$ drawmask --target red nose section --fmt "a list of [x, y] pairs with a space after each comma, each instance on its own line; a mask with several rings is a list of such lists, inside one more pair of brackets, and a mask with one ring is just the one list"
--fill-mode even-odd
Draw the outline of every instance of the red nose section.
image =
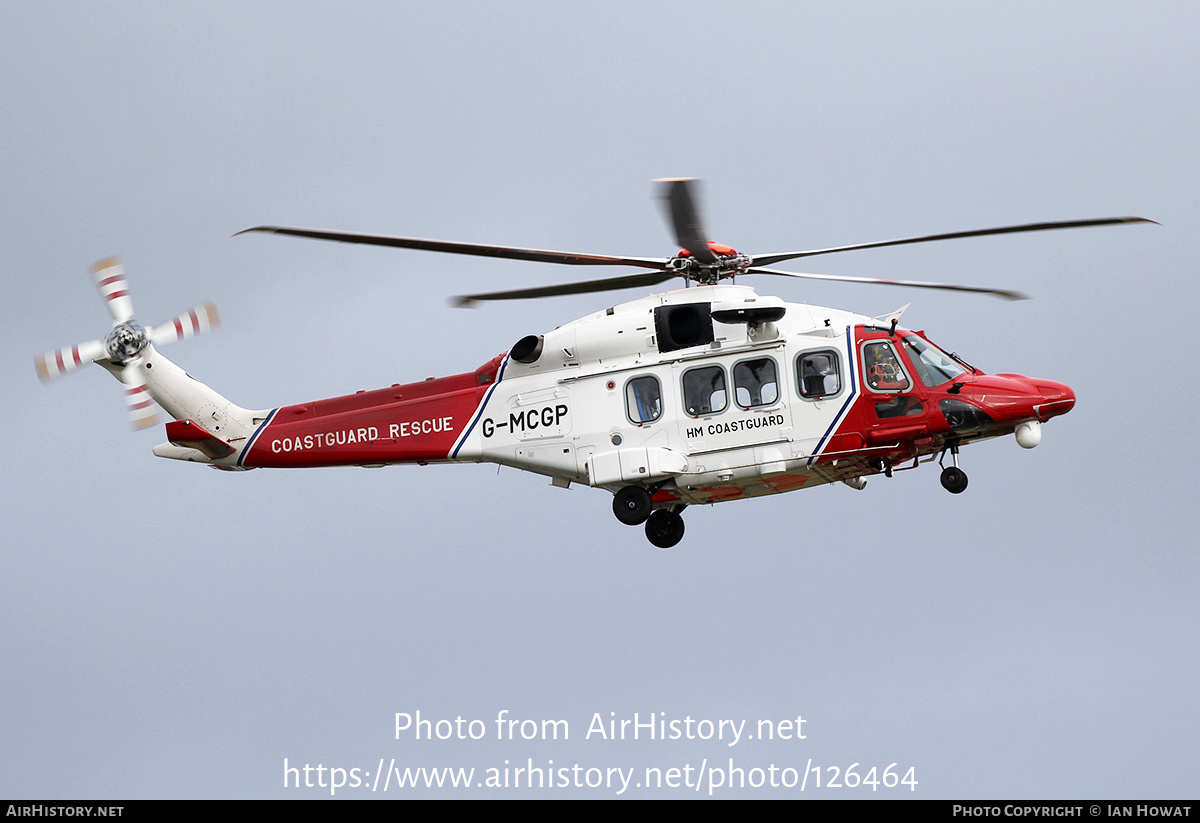
[[1052, 417], [1064, 414], [1070, 411], [1075, 405], [1076, 397], [1072, 389], [1065, 384], [1053, 381], [1037, 380], [1035, 384], [1045, 400], [1037, 408], [1039, 418], [1044, 421]]

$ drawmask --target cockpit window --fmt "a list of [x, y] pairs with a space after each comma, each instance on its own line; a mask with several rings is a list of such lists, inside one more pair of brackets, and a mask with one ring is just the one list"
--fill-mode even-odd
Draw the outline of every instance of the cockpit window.
[[868, 342], [864, 347], [864, 368], [867, 385], [872, 390], [878, 392], [905, 391], [910, 387], [910, 383], [890, 343], [883, 341]]
[[965, 368], [936, 346], [916, 335], [901, 338], [913, 367], [922, 383], [928, 387], [939, 386], [967, 372]]

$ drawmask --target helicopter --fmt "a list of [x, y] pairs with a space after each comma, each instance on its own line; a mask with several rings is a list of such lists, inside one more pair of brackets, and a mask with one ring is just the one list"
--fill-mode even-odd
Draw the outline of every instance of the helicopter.
[[155, 403], [172, 417], [154, 455], [228, 470], [446, 463], [494, 463], [548, 476], [553, 486], [585, 485], [610, 491], [614, 515], [625, 526], [642, 526], [654, 547], [672, 548], [684, 537], [683, 511], [689, 506], [781, 493], [839, 482], [861, 491], [870, 475], [892, 475], [937, 460], [942, 487], [957, 495], [968, 487], [958, 456], [963, 445], [1012, 433], [1025, 450], [1040, 444], [1043, 424], [1073, 409], [1075, 393], [1064, 383], [1011, 373], [987, 374], [898, 322], [907, 306], [881, 318], [785, 301], [735, 281], [746, 274], [894, 285], [979, 293], [1011, 300], [1026, 299], [1017, 291], [964, 285], [801, 273], [772, 268], [783, 261], [849, 251], [980, 236], [1147, 222], [1145, 217], [1120, 217], [1000, 227], [783, 253], [745, 254], [707, 239], [692, 178], [656, 180], [680, 252], [668, 258], [610, 256], [277, 226], [257, 226], [244, 232], [581, 266], [630, 266], [644, 271], [602, 279], [460, 296], [457, 305], [648, 287], [681, 277], [684, 287], [617, 304], [540, 334], [527, 335], [471, 372], [257, 411], [237, 406], [163, 356], [157, 348], [216, 328], [216, 307], [206, 302], [150, 329], [137, 324], [123, 268], [115, 257], [96, 263], [92, 273], [114, 322], [106, 338], [43, 353], [34, 362], [44, 382], [94, 361], [124, 384], [130, 424], [136, 429], [155, 424]]

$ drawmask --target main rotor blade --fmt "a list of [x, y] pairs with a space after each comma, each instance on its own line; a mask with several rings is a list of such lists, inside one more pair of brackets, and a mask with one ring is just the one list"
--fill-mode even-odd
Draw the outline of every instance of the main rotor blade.
[[704, 229], [701, 217], [692, 194], [694, 180], [690, 178], [666, 178], [655, 181], [661, 184], [660, 197], [666, 204], [665, 208], [667, 216], [672, 225], [677, 242], [682, 249], [688, 250], [693, 258], [703, 264], [713, 264], [718, 259], [708, 246], [708, 236]]
[[271, 233], [350, 243], [406, 248], [438, 252], [574, 265], [628, 265], [651, 269], [666, 270], [669, 259], [597, 255], [534, 249], [368, 234], [273, 226], [260, 226], [238, 232], [235, 236], [251, 232]]
[[453, 298], [454, 305], [461, 307], [470, 307], [473, 303], [481, 301], [505, 300], [557, 296], [651, 286], [668, 280], [678, 275], [668, 272], [656, 272], [614, 277], [552, 286], [468, 295], [464, 295]]
[[1009, 300], [1020, 300], [1029, 299], [1028, 295], [1015, 291], [971, 286], [920, 281], [895, 280], [846, 276], [789, 272], [759, 267], [753, 267], [746, 270], [746, 273], [764, 274], [797, 278], [847, 282], [903, 286], [922, 288], [968, 292], [987, 294]]
[[980, 236], [1099, 226], [1141, 222], [1158, 224], [1154, 221], [1140, 217], [1118, 217], [1072, 221], [1040, 223], [931, 235], [796, 252], [756, 255], [752, 255], [752, 266], [770, 265], [791, 259], [856, 250]]

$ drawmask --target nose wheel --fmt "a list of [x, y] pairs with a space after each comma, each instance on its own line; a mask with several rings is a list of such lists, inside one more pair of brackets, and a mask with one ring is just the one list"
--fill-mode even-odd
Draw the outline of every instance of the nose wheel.
[[[968, 480], [966, 473], [958, 466], [958, 457], [959, 447], [957, 442], [952, 442], [949, 447], [952, 457], [953, 467], [944, 467], [940, 477], [941, 484], [947, 491], [953, 494], [960, 494], [967, 488]], [[943, 460], [945, 455], [943, 451]]]
[[959, 468], [955, 467], [947, 467], [942, 472], [940, 478], [941, 483], [946, 490], [953, 494], [958, 494], [964, 491], [968, 484], [968, 479], [966, 473]]

